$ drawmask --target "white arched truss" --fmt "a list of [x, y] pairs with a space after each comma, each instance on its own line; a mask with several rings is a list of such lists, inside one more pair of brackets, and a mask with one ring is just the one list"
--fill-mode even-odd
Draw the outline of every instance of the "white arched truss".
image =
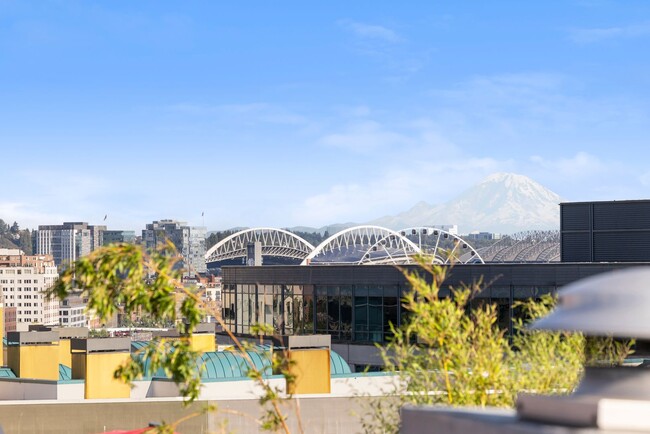
[[242, 257], [246, 257], [248, 244], [252, 242], [261, 242], [262, 256], [271, 256], [291, 258], [302, 260], [306, 257], [314, 250], [314, 246], [302, 238], [286, 230], [274, 228], [252, 228], [243, 230], [229, 236], [216, 244], [206, 252], [205, 257], [207, 263], [215, 262]]
[[317, 264], [327, 265], [342, 264], [355, 264], [380, 263], [401, 264], [410, 262], [411, 256], [420, 252], [419, 247], [414, 243], [397, 232], [389, 229], [377, 226], [364, 225], [352, 227], [341, 231], [331, 236], [316, 247], [303, 261], [302, 265]]
[[476, 249], [456, 234], [434, 227], [423, 227], [415, 227], [405, 228], [398, 231], [400, 235], [407, 238], [415, 243], [420, 249], [423, 254], [430, 255], [434, 263], [442, 264], [457, 263], [484, 263], [484, 261]]

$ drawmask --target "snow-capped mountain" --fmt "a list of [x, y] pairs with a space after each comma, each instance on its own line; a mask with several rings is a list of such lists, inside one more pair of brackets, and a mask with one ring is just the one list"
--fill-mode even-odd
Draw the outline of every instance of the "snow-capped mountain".
[[468, 233], [476, 230], [508, 234], [524, 230], [537, 229], [559, 229], [559, 204], [562, 200], [559, 196], [526, 176], [510, 173], [494, 173], [481, 182], [445, 204], [433, 206], [421, 201], [408, 211], [392, 216], [385, 216], [370, 223], [396, 229], [427, 225], [458, 224], [460, 233]]

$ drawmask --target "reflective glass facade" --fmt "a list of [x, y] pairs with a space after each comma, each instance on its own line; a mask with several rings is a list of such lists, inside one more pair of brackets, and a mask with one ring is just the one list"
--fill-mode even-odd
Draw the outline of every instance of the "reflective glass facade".
[[[333, 342], [364, 343], [384, 342], [391, 337], [390, 326], [401, 324], [407, 313], [401, 306], [400, 301], [408, 287], [403, 275], [393, 266], [312, 266], [224, 267], [223, 272], [223, 317], [227, 326], [237, 334], [251, 334], [251, 325], [258, 323], [270, 325], [277, 334], [331, 334]], [[587, 276], [624, 267], [620, 264], [573, 264], [549, 263], [540, 264], [455, 265], [440, 294], [449, 295], [449, 286], [458, 287], [462, 284], [480, 280], [491, 283], [472, 299], [470, 307], [491, 303], [497, 306], [498, 326], [512, 332], [512, 320], [521, 313], [514, 306], [514, 301], [532, 298], [555, 292], [564, 285]]]
[[[400, 302], [404, 288], [396, 285], [280, 285], [226, 284], [223, 293], [223, 318], [232, 331], [238, 334], [251, 334], [251, 324], [264, 324], [272, 326], [276, 334], [329, 334], [335, 342], [384, 342], [391, 337], [391, 324], [398, 326], [407, 314]], [[552, 293], [557, 289], [553, 286], [547, 286], [512, 288], [508, 286], [494, 286], [486, 289], [471, 300], [471, 307], [477, 307], [485, 303], [493, 303], [497, 308], [499, 327], [511, 331], [511, 321], [520, 313], [512, 307], [515, 299], [537, 298], [544, 294]]]
[[240, 334], [252, 334], [251, 325], [260, 324], [272, 326], [275, 333], [291, 335], [296, 334], [314, 334], [314, 290], [312, 285], [283, 285], [229, 284], [222, 287], [222, 314], [225, 322], [233, 332]]

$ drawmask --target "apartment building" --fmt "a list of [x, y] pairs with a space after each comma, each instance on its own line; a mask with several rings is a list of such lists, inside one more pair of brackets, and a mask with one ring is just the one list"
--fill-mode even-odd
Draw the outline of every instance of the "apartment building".
[[72, 295], [61, 301], [59, 309], [60, 321], [60, 325], [63, 327], [88, 327], [89, 323], [89, 319], [87, 313], [86, 304], [80, 296], [76, 295]]
[[29, 324], [59, 325], [59, 299], [46, 300], [44, 292], [54, 284], [58, 277], [57, 269], [51, 255], [25, 255], [20, 249], [0, 249], [0, 289], [5, 306], [9, 308], [16, 308], [16, 330], [27, 330]]

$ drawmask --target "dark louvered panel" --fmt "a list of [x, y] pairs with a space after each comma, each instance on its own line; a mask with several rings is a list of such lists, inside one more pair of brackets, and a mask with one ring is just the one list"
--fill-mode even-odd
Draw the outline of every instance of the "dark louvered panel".
[[561, 258], [562, 262], [587, 262], [591, 261], [589, 233], [563, 233], [561, 237]]
[[646, 231], [624, 232], [612, 232], [594, 233], [594, 260], [598, 262], [637, 262], [650, 261], [650, 230]]
[[561, 212], [561, 231], [569, 231], [590, 230], [590, 213], [591, 203], [563, 203], [560, 208]]
[[594, 203], [593, 208], [593, 226], [594, 230], [650, 230], [650, 201], [634, 201], [632, 202], [610, 202]]

